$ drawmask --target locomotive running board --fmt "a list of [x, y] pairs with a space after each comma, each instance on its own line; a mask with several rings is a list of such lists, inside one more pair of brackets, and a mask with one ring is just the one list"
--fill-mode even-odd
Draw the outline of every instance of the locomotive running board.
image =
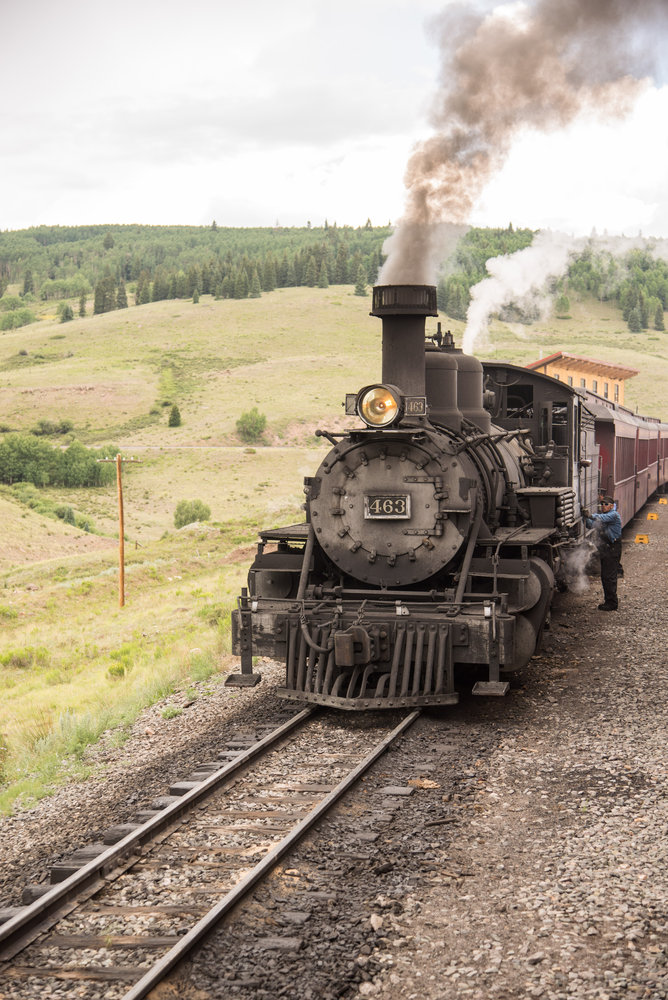
[[472, 689], [472, 694], [479, 696], [505, 696], [508, 692], [510, 688], [510, 683], [506, 681], [477, 681]]

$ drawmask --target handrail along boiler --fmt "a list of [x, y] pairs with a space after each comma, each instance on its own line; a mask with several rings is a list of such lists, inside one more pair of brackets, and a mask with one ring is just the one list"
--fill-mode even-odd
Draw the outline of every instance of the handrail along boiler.
[[579, 539], [583, 531], [580, 506], [595, 506], [598, 486], [598, 453], [592, 419], [580, 393], [542, 374], [503, 363], [482, 363], [456, 349], [449, 334], [438, 332], [425, 341], [426, 318], [437, 316], [435, 286], [390, 285], [374, 287], [372, 314], [382, 319], [382, 380], [346, 397], [346, 413], [360, 417], [360, 427], [341, 434], [320, 431], [333, 445], [314, 476], [305, 479], [305, 523], [261, 532], [257, 553], [233, 619], [233, 648], [243, 668], [231, 683], [255, 683], [251, 658], [257, 654], [283, 660], [286, 669], [281, 696], [349, 709], [450, 704], [458, 700], [457, 685], [469, 676], [476, 694], [504, 694], [509, 687], [501, 672], [521, 668], [533, 655], [550, 608], [562, 547]]

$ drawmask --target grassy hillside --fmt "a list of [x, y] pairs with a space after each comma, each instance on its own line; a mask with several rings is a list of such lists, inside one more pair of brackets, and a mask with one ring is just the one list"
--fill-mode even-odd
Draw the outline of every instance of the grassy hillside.
[[[301, 504], [301, 480], [313, 468], [316, 427], [341, 425], [344, 393], [379, 375], [379, 324], [368, 316], [369, 303], [345, 286], [323, 290], [285, 289], [254, 300], [217, 300], [204, 296], [198, 304], [166, 301], [62, 323], [46, 322], [6, 333], [0, 340], [0, 403], [4, 427], [27, 432], [40, 419], [72, 421], [75, 436], [85, 444], [113, 443], [125, 454], [142, 460], [125, 468], [127, 534], [141, 541], [158, 537], [171, 526], [174, 508], [180, 499], [200, 496], [211, 506], [213, 519], [232, 518], [239, 509], [268, 516], [287, 503]], [[93, 517], [98, 528], [111, 529], [116, 517], [116, 492], [59, 491], [58, 497]], [[249, 452], [236, 435], [236, 420], [255, 405], [269, 420], [263, 446]], [[177, 402], [183, 420], [180, 427], [168, 428], [169, 404]]]
[[[127, 580], [125, 608], [118, 607], [116, 486], [84, 490], [48, 489], [37, 491], [52, 507], [63, 503], [92, 520], [96, 534], [84, 532], [20, 503], [11, 487], [0, 488], [4, 543], [0, 555], [0, 784], [0, 809], [33, 799], [72, 771], [73, 761], [84, 761], [86, 744], [111, 728], [119, 741], [143, 705], [179, 690], [197, 696], [196, 684], [211, 683], [229, 667], [229, 610], [245, 578], [257, 529], [302, 518], [302, 477], [313, 474], [327, 447], [314, 436], [315, 428], [340, 429], [345, 423], [341, 404], [346, 393], [380, 377], [380, 322], [369, 316], [370, 300], [355, 296], [348, 285], [323, 289], [291, 288], [244, 300], [164, 301], [62, 323], [50, 318], [0, 336], [0, 422], [5, 429], [26, 432], [41, 420], [72, 421], [74, 435], [86, 445], [114, 444], [124, 456], [139, 459], [124, 466]], [[590, 300], [571, 304], [572, 318], [524, 326], [495, 323], [477, 354], [523, 363], [561, 349], [637, 367], [641, 374], [627, 385], [627, 403], [668, 419], [663, 387], [668, 377], [668, 333], [630, 334], [617, 308]], [[179, 500], [196, 498], [211, 506], [211, 524], [174, 531], [173, 514]], [[235, 433], [236, 420], [254, 405], [269, 419], [263, 441], [249, 448]], [[179, 405], [183, 425], [169, 428], [166, 421], [173, 402]], [[443, 319], [460, 343], [463, 323]]]

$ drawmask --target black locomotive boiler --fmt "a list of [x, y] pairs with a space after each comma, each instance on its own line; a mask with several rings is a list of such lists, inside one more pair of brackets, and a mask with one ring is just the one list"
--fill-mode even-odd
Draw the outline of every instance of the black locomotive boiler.
[[374, 287], [372, 315], [382, 318], [382, 380], [346, 397], [346, 412], [359, 418], [359, 428], [343, 433], [318, 432], [334, 445], [313, 477], [305, 479], [305, 522], [261, 533], [257, 554], [233, 619], [233, 651], [242, 657], [237, 683], [254, 683], [253, 655], [269, 656], [285, 663], [284, 697], [349, 709], [452, 704], [458, 700], [457, 688], [469, 678], [475, 694], [504, 694], [509, 686], [502, 673], [522, 667], [533, 656], [549, 611], [564, 548], [582, 538], [581, 506], [595, 506], [598, 486], [598, 455], [593, 420], [580, 393], [542, 374], [497, 362], [487, 366], [455, 349], [450, 336], [437, 333], [425, 340], [426, 317], [438, 316], [434, 286], [390, 285]]

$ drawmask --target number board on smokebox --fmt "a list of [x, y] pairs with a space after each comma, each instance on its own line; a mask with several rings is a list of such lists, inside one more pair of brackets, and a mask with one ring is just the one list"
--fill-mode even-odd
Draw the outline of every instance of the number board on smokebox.
[[383, 494], [379, 495], [364, 495], [364, 516], [368, 519], [405, 519], [410, 518], [410, 496], [406, 494]]

